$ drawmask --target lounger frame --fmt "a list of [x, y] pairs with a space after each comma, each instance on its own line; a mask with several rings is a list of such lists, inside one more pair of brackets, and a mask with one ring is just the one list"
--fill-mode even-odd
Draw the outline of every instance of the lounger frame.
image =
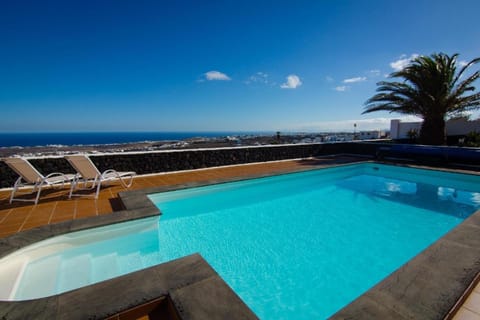
[[71, 185], [69, 197], [76, 196], [93, 196], [89, 194], [74, 193], [75, 190], [90, 190], [97, 189], [93, 195], [94, 199], [98, 199], [101, 186], [106, 185], [113, 181], [120, 181], [121, 185], [126, 189], [132, 186], [134, 176], [137, 174], [134, 171], [124, 172], [117, 171], [113, 169], [109, 169], [101, 173], [88, 156], [84, 155], [70, 155], [65, 157], [65, 158], [77, 172]]
[[[59, 187], [63, 188], [67, 182], [73, 182], [75, 178], [75, 174], [66, 174], [59, 172], [50, 173], [46, 176], [44, 176], [24, 158], [18, 157], [20, 158], [6, 158], [2, 159], [11, 169], [19, 175], [19, 177], [15, 182], [11, 194], [9, 202], [12, 203], [13, 201], [34, 202], [34, 204], [38, 204], [42, 188], [47, 186], [54, 187]], [[36, 193], [35, 199], [14, 198], [20, 188], [27, 188], [31, 187], [30, 192], [22, 193], [22, 195]]]

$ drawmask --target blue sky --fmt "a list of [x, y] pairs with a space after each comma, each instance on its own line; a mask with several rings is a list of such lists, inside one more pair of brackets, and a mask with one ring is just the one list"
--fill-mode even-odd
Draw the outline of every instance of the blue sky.
[[364, 1], [126, 1], [22, 1], [2, 1], [0, 18], [0, 132], [44, 131], [306, 131], [353, 130], [353, 123], [357, 123], [357, 130], [388, 128], [389, 119], [400, 115], [385, 113], [361, 114], [365, 101], [375, 93], [376, 83], [417, 54], [429, 55], [434, 52], [460, 53], [459, 60], [468, 61], [480, 55], [480, 27], [478, 20], [480, 0], [443, 1], [407, 0], [401, 2], [380, 0]]

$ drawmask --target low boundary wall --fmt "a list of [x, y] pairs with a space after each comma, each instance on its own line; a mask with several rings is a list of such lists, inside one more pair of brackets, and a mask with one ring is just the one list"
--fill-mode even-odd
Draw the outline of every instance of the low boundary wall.
[[[386, 160], [393, 159], [397, 162], [403, 159], [433, 166], [449, 166], [459, 168], [463, 165], [471, 170], [480, 170], [480, 149], [439, 146], [430, 146], [395, 144], [390, 142], [370, 142], [357, 141], [353, 142], [280, 145], [206, 149], [172, 150], [149, 152], [95, 154], [89, 155], [101, 172], [112, 168], [119, 171], [135, 171], [138, 175], [146, 174], [186, 170], [240, 164], [304, 158], [338, 154], [348, 154], [371, 157], [380, 160]], [[75, 173], [75, 171], [63, 157], [56, 156], [27, 158], [42, 174], [46, 175], [53, 172]], [[18, 176], [5, 163], [0, 161], [0, 188], [12, 187]]]
[[[205, 149], [171, 150], [152, 152], [118, 153], [95, 155], [93, 154], [89, 156], [101, 172], [112, 168], [118, 171], [134, 171], [138, 174], [147, 174], [195, 169], [238, 164], [281, 160], [312, 157], [324, 155], [344, 153], [363, 153], [373, 155], [377, 146], [366, 147], [357, 145], [360, 143], [331, 143], [329, 144], [306, 144], [261, 146], [226, 148]], [[45, 175], [54, 172], [75, 173], [75, 171], [63, 157], [55, 156], [28, 158], [32, 165]], [[0, 162], [0, 188], [12, 187], [18, 176], [4, 162]]]

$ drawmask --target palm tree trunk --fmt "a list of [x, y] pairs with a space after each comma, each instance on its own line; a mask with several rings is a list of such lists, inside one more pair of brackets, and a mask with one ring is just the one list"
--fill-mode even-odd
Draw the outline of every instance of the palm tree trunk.
[[430, 145], [446, 145], [446, 139], [445, 120], [443, 115], [441, 116], [435, 115], [431, 117], [425, 117], [421, 127], [420, 138], [420, 143]]

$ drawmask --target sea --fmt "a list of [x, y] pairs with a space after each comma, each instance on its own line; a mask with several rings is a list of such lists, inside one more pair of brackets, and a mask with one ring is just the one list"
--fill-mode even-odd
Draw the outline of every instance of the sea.
[[41, 133], [0, 133], [0, 147], [16, 147], [55, 146], [95, 145], [116, 144], [155, 141], [178, 141], [190, 138], [202, 137], [203, 138], [210, 138], [232, 136], [261, 135], [272, 134], [265, 132], [59, 132], [49, 133], [43, 132]]

